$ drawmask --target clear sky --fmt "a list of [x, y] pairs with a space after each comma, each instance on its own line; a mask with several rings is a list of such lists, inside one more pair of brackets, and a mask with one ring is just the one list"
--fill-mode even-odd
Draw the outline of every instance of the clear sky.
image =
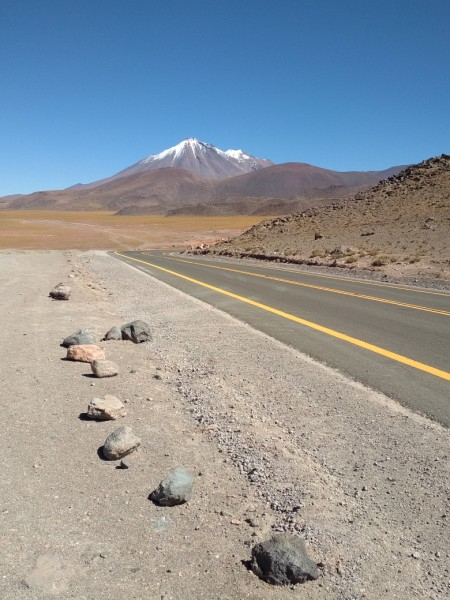
[[450, 0], [78, 0], [0, 0], [0, 195], [60, 188], [109, 176], [147, 156], [174, 145], [186, 137], [196, 137], [224, 149], [240, 147], [251, 154], [278, 162], [300, 161], [336, 170], [369, 170], [416, 162], [444, 152], [450, 153]]

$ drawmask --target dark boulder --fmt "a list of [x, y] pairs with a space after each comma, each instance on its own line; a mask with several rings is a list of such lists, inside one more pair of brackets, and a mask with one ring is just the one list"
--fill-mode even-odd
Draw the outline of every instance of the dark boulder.
[[136, 320], [129, 323], [123, 325], [121, 328], [122, 340], [130, 340], [136, 343], [140, 343], [148, 341], [152, 339], [150, 331], [150, 326], [145, 322], [141, 320]]
[[254, 573], [266, 582], [277, 585], [288, 585], [292, 584], [303, 583], [308, 580], [316, 580], [319, 574], [317, 566], [307, 555], [304, 543], [300, 538], [294, 535], [288, 533], [276, 535], [266, 541], [258, 544], [253, 548], [252, 553], [251, 567]]

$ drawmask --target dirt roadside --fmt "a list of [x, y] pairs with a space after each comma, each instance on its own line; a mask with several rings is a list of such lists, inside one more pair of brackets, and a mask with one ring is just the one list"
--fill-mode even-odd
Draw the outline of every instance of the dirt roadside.
[[[228, 599], [295, 598], [301, 592], [303, 598], [441, 598], [450, 592], [449, 563], [449, 431], [425, 419], [217, 311], [100, 252], [0, 253], [2, 332], [3, 445], [0, 496], [0, 597], [5, 600], [48, 597], [87, 599]], [[323, 578], [294, 589], [272, 587], [259, 581], [243, 564], [255, 542], [266, 538], [273, 529], [299, 532], [307, 540], [312, 558], [325, 564]], [[80, 327], [92, 326], [100, 333], [131, 318], [141, 318], [153, 325], [154, 341], [138, 346], [120, 341], [100, 344], [121, 369], [119, 377], [93, 381], [88, 365], [64, 361], [60, 340]], [[128, 416], [119, 423], [133, 426], [143, 442], [130, 470], [117, 470], [115, 464], [100, 460], [96, 451], [118, 423], [80, 420], [90, 398], [108, 393], [127, 401]], [[155, 507], [146, 497], [169, 470], [182, 464], [196, 475], [193, 499], [189, 504], [170, 509]], [[23, 583], [47, 555], [54, 558], [47, 591]], [[69, 302], [53, 302], [46, 295], [61, 280], [69, 281], [74, 293]]]

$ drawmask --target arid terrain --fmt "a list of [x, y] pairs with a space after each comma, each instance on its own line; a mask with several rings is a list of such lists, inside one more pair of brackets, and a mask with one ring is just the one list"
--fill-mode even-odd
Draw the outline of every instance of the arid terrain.
[[339, 199], [366, 188], [382, 179], [400, 171], [401, 167], [392, 167], [381, 171], [339, 172], [303, 163], [289, 163], [274, 165], [269, 161], [252, 157], [240, 151], [231, 151], [231, 156], [210, 145], [194, 139], [189, 139], [157, 155], [151, 156], [108, 178], [85, 185], [78, 184], [62, 190], [39, 191], [25, 195], [14, 195], [0, 198], [0, 210], [114, 211], [119, 215], [170, 215], [174, 214], [217, 215], [265, 215], [284, 214], [323, 204], [328, 200]]
[[199, 217], [180, 216], [168, 217], [154, 215], [132, 216], [116, 216], [111, 212], [82, 212], [32, 210], [28, 211], [0, 211], [0, 249], [108, 249], [115, 250], [135, 248], [183, 248], [192, 244], [203, 244], [238, 235], [246, 229], [261, 220], [261, 217], [235, 216]]
[[371, 270], [399, 276], [407, 275], [450, 280], [450, 156], [442, 155], [409, 168], [348, 200], [331, 203], [324, 207], [308, 209], [303, 212], [265, 221], [253, 227], [246, 233], [225, 243], [221, 243], [200, 252], [243, 257], [252, 257], [317, 266]]
[[[170, 600], [305, 599], [314, 600], [409, 600], [413, 598], [440, 600], [450, 594], [448, 515], [449, 481], [449, 431], [226, 315], [101, 252], [30, 252], [4, 251], [0, 253], [2, 332], [2, 461], [0, 495], [0, 597], [5, 600], [148, 598]], [[260, 581], [247, 567], [253, 545], [278, 531], [289, 531], [306, 539], [309, 554], [320, 567], [319, 579], [299, 586], [276, 588]], [[67, 361], [60, 340], [81, 327], [93, 327], [98, 341], [110, 327], [138, 318], [150, 323], [153, 339], [140, 345], [122, 341], [98, 342], [108, 357], [118, 363], [118, 376], [94, 380], [88, 364]], [[189, 503], [173, 508], [155, 506], [147, 497], [163, 477], [177, 465], [189, 469], [194, 475], [194, 492]], [[117, 469], [118, 462], [103, 461], [98, 453], [107, 435], [119, 425], [131, 425], [142, 441], [138, 451], [130, 456], [128, 469]], [[117, 422], [90, 421], [82, 417], [91, 398], [113, 394], [123, 400], [128, 414]], [[62, 280], [73, 288], [69, 302], [49, 299], [49, 289]]]

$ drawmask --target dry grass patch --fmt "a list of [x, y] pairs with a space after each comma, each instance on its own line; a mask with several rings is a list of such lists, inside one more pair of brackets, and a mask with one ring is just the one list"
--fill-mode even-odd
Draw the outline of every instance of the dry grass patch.
[[116, 216], [110, 211], [84, 212], [40, 211], [0, 211], [0, 249], [52, 250], [75, 249], [83, 250], [96, 249], [120, 250], [134, 248], [153, 248], [184, 247], [194, 243], [202, 243], [238, 235], [264, 218], [260, 216], [185, 216], [180, 215], [168, 217], [160, 215]]

